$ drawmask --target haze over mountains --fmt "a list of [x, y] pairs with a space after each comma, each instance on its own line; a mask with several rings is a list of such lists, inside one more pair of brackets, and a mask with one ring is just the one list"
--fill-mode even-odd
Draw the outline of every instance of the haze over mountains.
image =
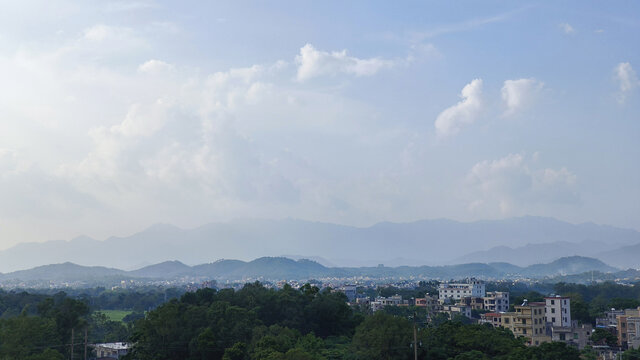
[[283, 220], [239, 220], [226, 223], [213, 223], [192, 229], [181, 229], [175, 226], [159, 224], [127, 237], [113, 237], [102, 241], [81, 237], [68, 241], [52, 241], [41, 243], [24, 243], [0, 252], [0, 272], [9, 272], [43, 265], [69, 262], [90, 266], [105, 266], [129, 270], [169, 260], [177, 260], [190, 265], [209, 263], [219, 259], [238, 259], [246, 261], [266, 256], [275, 257], [285, 254], [297, 254], [296, 258], [311, 258], [326, 265], [351, 267], [372, 266], [382, 263], [388, 266], [413, 265], [442, 265], [475, 262], [506, 262], [520, 266], [553, 261], [561, 257], [577, 255], [594, 257], [620, 268], [637, 267], [640, 250], [640, 232], [589, 223], [575, 225], [550, 218], [534, 217], [521, 217], [512, 219], [464, 223], [450, 220], [425, 220], [408, 223], [380, 223], [365, 228], [289, 219]]
[[596, 259], [583, 257], [566, 257], [547, 264], [537, 264], [526, 267], [520, 267], [506, 263], [492, 263], [488, 264], [476, 263], [440, 266], [396, 267], [377, 266], [371, 267], [326, 267], [314, 261], [303, 259], [297, 260], [281, 257], [263, 257], [247, 262], [236, 260], [224, 260], [193, 266], [189, 266], [178, 261], [168, 261], [129, 271], [97, 266], [90, 267], [69, 263], [47, 265], [0, 275], [0, 283], [29, 284], [40, 282], [74, 283], [79, 282], [89, 285], [94, 284], [118, 283], [122, 280], [138, 279], [157, 280], [186, 280], [190, 281], [215, 280], [249, 281], [257, 279], [275, 281], [287, 279], [305, 281], [310, 279], [366, 277], [372, 279], [395, 278], [409, 278], [446, 279], [472, 277], [500, 279], [501, 278], [539, 278], [580, 274], [590, 271], [596, 271], [602, 273], [611, 273], [618, 270]]

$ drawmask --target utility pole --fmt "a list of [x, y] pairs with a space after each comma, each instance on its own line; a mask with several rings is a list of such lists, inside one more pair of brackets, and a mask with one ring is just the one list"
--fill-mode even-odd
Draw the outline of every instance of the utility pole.
[[417, 360], [417, 329], [416, 325], [417, 317], [417, 313], [415, 310], [413, 318], [414, 322], [413, 326], [414, 340], [414, 360]]
[[87, 327], [85, 327], [84, 336], [84, 360], [87, 360], [87, 350], [88, 332]]
[[70, 359], [73, 360], [74, 356], [74, 330], [72, 327], [71, 336], [71, 343]]

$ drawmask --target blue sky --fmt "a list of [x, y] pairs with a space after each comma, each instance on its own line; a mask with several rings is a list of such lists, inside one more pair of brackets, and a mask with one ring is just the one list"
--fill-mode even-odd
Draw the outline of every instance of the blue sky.
[[6, 3], [0, 16], [0, 225], [0, 249], [21, 242], [88, 235], [98, 238], [133, 233], [159, 221], [186, 227], [238, 218], [299, 218], [364, 226], [380, 221], [410, 221], [427, 218], [449, 218], [466, 221], [529, 215], [550, 216], [572, 222], [593, 222], [640, 229], [640, 84], [637, 73], [640, 68], [640, 5], [636, 2], [508, 2], [504, 1], [408, 2], [183, 2], [139, 1], [119, 2], [24, 1]]

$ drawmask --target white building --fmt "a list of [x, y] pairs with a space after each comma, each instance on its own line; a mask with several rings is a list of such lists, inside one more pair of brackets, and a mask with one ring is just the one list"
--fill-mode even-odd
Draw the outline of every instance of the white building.
[[545, 314], [546, 322], [551, 324], [552, 327], [571, 327], [572, 322], [570, 312], [570, 298], [568, 297], [554, 296], [556, 297], [545, 297]]
[[483, 298], [484, 304], [484, 309], [493, 312], [505, 312], [509, 311], [510, 302], [509, 297], [509, 292], [499, 292], [487, 292], [485, 297]]
[[443, 301], [448, 299], [455, 300], [459, 300], [465, 297], [485, 297], [486, 295], [484, 282], [475, 279], [471, 279], [465, 283], [443, 283], [439, 285], [439, 300]]
[[130, 347], [128, 343], [119, 342], [115, 343], [105, 343], [95, 344], [93, 345], [98, 359], [102, 358], [117, 359], [126, 355]]

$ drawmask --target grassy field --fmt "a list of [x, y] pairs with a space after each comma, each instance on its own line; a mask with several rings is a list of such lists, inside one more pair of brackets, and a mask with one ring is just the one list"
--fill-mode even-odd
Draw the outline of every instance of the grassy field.
[[105, 314], [109, 320], [115, 321], [119, 321], [121, 322], [124, 317], [129, 314], [133, 312], [132, 311], [126, 310], [99, 310], [101, 311], [96, 311]]

